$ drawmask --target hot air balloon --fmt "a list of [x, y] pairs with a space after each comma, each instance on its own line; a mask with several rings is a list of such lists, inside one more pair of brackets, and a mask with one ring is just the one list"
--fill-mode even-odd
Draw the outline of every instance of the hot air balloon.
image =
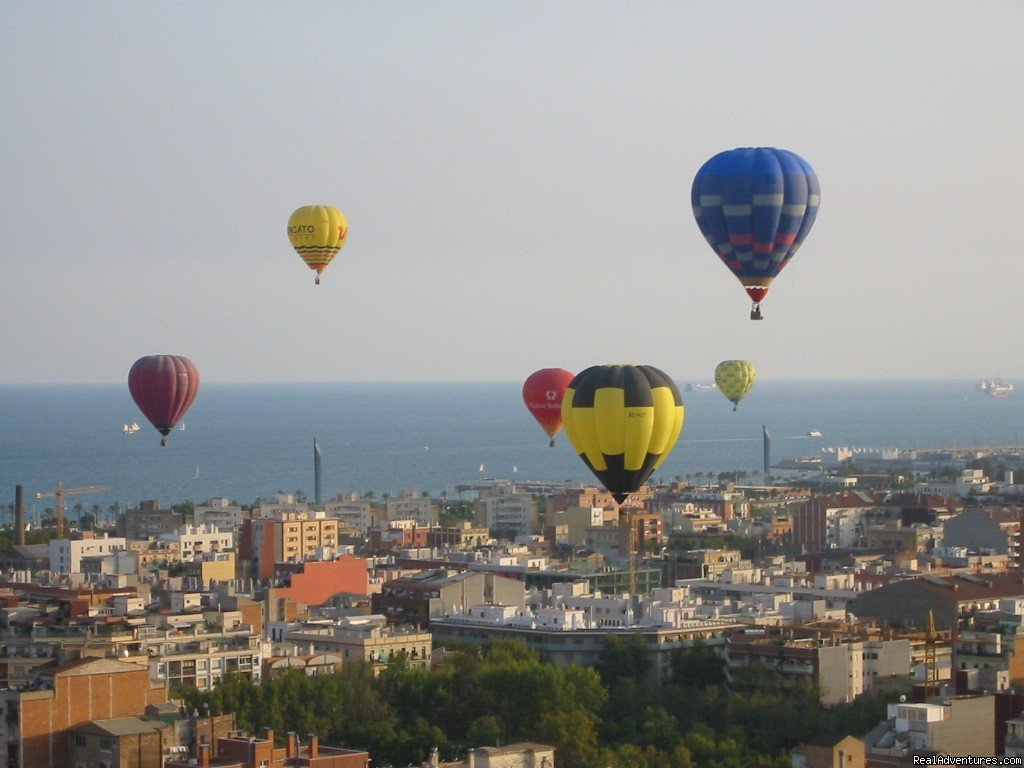
[[608, 365], [591, 367], [577, 375], [569, 385], [562, 403], [562, 417], [568, 438], [584, 462], [620, 505], [629, 494], [638, 490], [669, 454], [680, 436], [684, 421], [684, 407], [677, 387], [669, 376], [652, 366]]
[[741, 360], [727, 360], [718, 364], [715, 371], [715, 380], [718, 387], [721, 391], [734, 405], [734, 411], [736, 411], [738, 403], [749, 392], [756, 380], [756, 372], [754, 367], [751, 363]]
[[555, 446], [554, 436], [562, 429], [562, 418], [561, 409], [563, 397], [567, 387], [573, 378], [573, 373], [559, 368], [546, 368], [537, 371], [529, 376], [523, 384], [522, 394], [525, 405], [550, 438], [549, 447]]
[[331, 206], [311, 205], [298, 208], [290, 217], [288, 223], [288, 235], [290, 242], [304, 262], [316, 273], [315, 284], [320, 285], [320, 276], [344, 244], [348, 233], [348, 225], [345, 216], [337, 209]]
[[187, 358], [175, 355], [144, 356], [133, 364], [128, 375], [128, 386], [132, 397], [143, 414], [163, 436], [160, 446], [166, 446], [166, 437], [191, 406], [199, 390], [200, 378], [195, 365]]
[[818, 179], [809, 164], [793, 152], [772, 148], [741, 148], [717, 154], [705, 163], [696, 174], [691, 193], [693, 211], [700, 230], [712, 248], [740, 281], [753, 302], [751, 320], [761, 320], [760, 303], [767, 294], [773, 280], [795, 254], [813, 225], [818, 211], [820, 196]]

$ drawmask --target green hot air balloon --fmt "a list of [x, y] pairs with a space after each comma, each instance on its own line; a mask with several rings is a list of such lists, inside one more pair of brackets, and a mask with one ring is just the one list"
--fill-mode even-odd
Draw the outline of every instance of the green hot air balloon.
[[741, 360], [729, 360], [720, 362], [715, 371], [715, 380], [718, 387], [722, 392], [734, 405], [734, 412], [739, 402], [748, 394], [756, 380], [756, 372], [754, 367], [751, 363]]

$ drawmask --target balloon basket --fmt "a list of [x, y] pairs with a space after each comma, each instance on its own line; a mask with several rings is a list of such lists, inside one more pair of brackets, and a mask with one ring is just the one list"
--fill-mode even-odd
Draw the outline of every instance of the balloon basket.
[[752, 307], [750, 315], [750, 319], [759, 321], [763, 319], [761, 312], [760, 305], [755, 303]]

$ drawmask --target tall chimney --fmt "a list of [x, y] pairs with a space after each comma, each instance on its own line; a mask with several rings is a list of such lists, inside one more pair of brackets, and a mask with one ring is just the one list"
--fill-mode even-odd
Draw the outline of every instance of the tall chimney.
[[314, 437], [314, 502], [315, 508], [319, 509], [323, 506], [322, 493], [322, 459], [320, 447], [316, 439]]
[[24, 490], [22, 485], [16, 485], [15, 510], [15, 519], [14, 523], [15, 533], [15, 545], [22, 547], [25, 543], [24, 497]]
[[210, 764], [210, 757], [211, 749], [210, 745], [204, 743], [199, 746], [199, 765], [203, 768], [209, 768]]
[[311, 759], [318, 757], [319, 753], [319, 743], [317, 735], [311, 733], [307, 735], [308, 741], [308, 757]]

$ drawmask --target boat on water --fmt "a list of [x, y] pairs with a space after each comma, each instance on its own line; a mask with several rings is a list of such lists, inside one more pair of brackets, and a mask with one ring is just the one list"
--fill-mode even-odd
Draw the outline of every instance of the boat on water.
[[122, 428], [122, 432], [127, 435], [134, 434], [140, 431], [141, 429], [140, 425], [136, 422], [132, 422], [130, 425], [124, 424]]
[[810, 430], [807, 434], [808, 437], [814, 438], [818, 438], [822, 437], [822, 433], [818, 430]]
[[1006, 397], [1014, 390], [1014, 385], [1004, 382], [997, 377], [992, 379], [983, 379], [979, 381], [976, 387], [977, 391], [988, 395], [992, 397]]
[[690, 392], [698, 392], [711, 391], [717, 389], [717, 385], [712, 383], [688, 383], [685, 388], [685, 391]]
[[181, 423], [179, 427], [180, 432], [181, 431], [185, 431], [186, 429], [186, 425], [185, 423]]

